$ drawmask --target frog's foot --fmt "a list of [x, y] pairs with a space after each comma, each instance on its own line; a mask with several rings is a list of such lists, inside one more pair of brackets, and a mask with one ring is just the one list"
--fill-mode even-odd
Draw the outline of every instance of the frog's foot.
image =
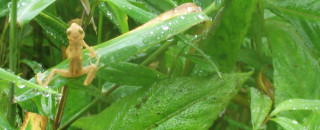
[[37, 83], [41, 86], [43, 86], [42, 79], [44, 78], [42, 74], [40, 72], [36, 74], [36, 79]]

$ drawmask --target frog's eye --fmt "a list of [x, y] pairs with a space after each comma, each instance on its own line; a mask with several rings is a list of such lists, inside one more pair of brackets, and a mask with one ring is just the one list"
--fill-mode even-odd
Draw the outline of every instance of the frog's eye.
[[66, 32], [67, 35], [70, 35], [71, 33], [70, 29], [69, 31], [68, 29]]
[[83, 30], [82, 29], [78, 29], [78, 33], [83, 34]]

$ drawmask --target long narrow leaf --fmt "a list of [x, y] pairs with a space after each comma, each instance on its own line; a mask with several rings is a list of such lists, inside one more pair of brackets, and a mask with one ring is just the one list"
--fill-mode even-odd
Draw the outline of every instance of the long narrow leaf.
[[289, 99], [291, 100], [287, 100], [281, 103], [272, 111], [271, 116], [273, 116], [283, 111], [294, 110], [311, 110], [320, 111], [320, 100], [316, 100], [300, 99]]

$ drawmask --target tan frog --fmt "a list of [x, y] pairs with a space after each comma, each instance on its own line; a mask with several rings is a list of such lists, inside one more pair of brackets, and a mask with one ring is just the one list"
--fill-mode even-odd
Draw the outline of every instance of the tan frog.
[[97, 65], [95, 65], [99, 62], [99, 58], [96, 64], [92, 64], [86, 67], [82, 67], [82, 52], [83, 46], [87, 48], [88, 49], [90, 53], [92, 58], [96, 57], [96, 55], [93, 49], [87, 45], [83, 39], [85, 35], [83, 30], [78, 24], [74, 23], [72, 23], [70, 27], [66, 30], [68, 41], [69, 39], [69, 45], [66, 50], [66, 53], [68, 57], [69, 61], [69, 69], [52, 69], [52, 70], [49, 75], [44, 84], [42, 82], [40, 78], [40, 73], [37, 74], [37, 81], [39, 85], [44, 86], [48, 86], [52, 79], [55, 73], [56, 73], [64, 77], [69, 77], [73, 78], [74, 77], [78, 77], [85, 74], [88, 74], [84, 82], [85, 86], [89, 85], [93, 80], [95, 77], [97, 69]]

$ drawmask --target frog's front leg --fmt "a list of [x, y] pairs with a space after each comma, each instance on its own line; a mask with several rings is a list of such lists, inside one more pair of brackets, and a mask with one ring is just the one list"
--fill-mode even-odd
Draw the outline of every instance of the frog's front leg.
[[52, 69], [52, 70], [46, 80], [44, 84], [42, 84], [42, 81], [41, 81], [39, 73], [37, 75], [37, 81], [39, 85], [44, 86], [48, 86], [52, 79], [55, 73], [56, 73], [64, 77], [74, 77], [74, 75], [67, 70], [63, 69]]

